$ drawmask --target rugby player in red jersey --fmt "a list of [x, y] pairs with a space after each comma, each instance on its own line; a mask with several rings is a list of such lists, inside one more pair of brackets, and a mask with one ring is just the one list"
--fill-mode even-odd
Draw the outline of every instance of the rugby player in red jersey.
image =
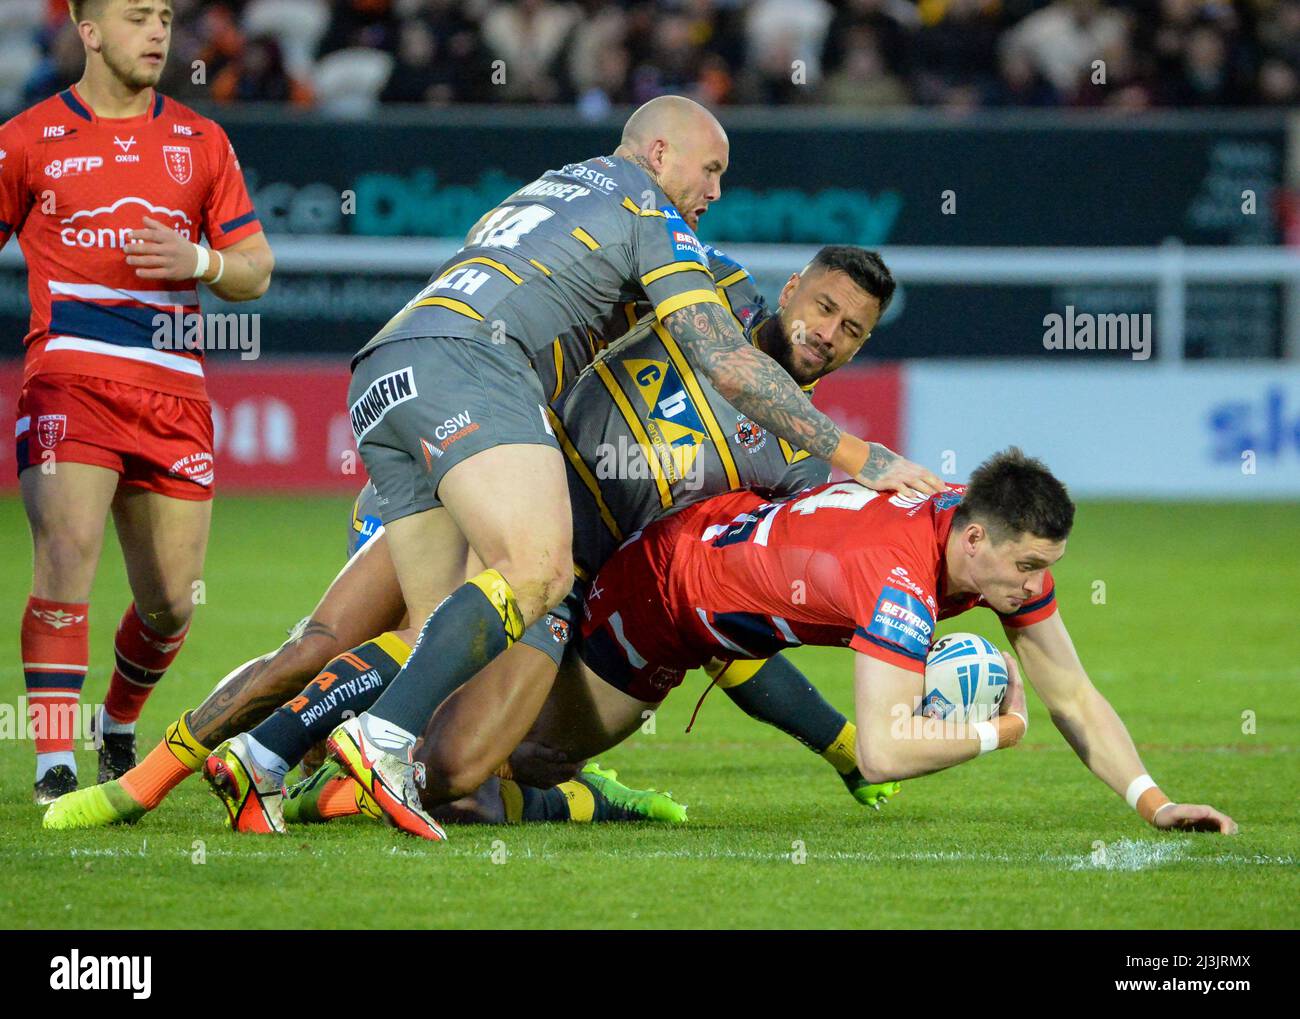
[[[1236, 822], [1210, 806], [1172, 802], [1150, 778], [1122, 721], [1085, 674], [1057, 608], [1050, 568], [1063, 554], [1075, 510], [1062, 484], [1039, 462], [1012, 448], [989, 459], [973, 473], [970, 483], [929, 498], [890, 496], [850, 484], [826, 484], [784, 501], [769, 501], [750, 491], [715, 497], [662, 520], [630, 539], [600, 571], [588, 590], [580, 651], [587, 678], [562, 677], [551, 696], [560, 705], [578, 683], [590, 708], [582, 713], [545, 710], [531, 739], [567, 752], [575, 760], [603, 751], [629, 735], [689, 670], [713, 659], [756, 659], [802, 644], [847, 646], [856, 651], [857, 761], [866, 780], [877, 783], [935, 772], [1019, 741], [1028, 726], [1024, 695], [1015, 660], [1006, 655], [1011, 683], [998, 719], [964, 726], [914, 716], [936, 621], [982, 606], [998, 613], [1007, 636], [1058, 728], [1091, 771], [1155, 827], [1234, 833]], [[551, 717], [564, 718], [566, 731], [544, 731]]]
[[220, 126], [155, 91], [170, 45], [172, 10], [168, 0], [75, 0], [68, 5], [87, 55], [79, 83], [0, 125], [0, 246], [16, 235], [26, 257], [32, 313], [15, 431], [21, 488], [34, 543], [33, 584], [21, 623], [21, 651], [37, 751], [35, 800], [43, 804], [77, 787], [72, 726], [88, 662], [88, 599], [100, 555], [106, 516], [112, 511], [134, 600], [123, 614], [115, 636], [115, 667], [96, 726], [100, 739], [99, 780], [115, 779], [135, 764], [134, 726], [142, 705], [185, 641], [206, 549], [213, 483], [213, 431], [200, 350], [183, 341], [199, 310], [198, 282], [228, 301], [251, 301], [266, 292], [274, 262], [246, 189], [234, 150]]

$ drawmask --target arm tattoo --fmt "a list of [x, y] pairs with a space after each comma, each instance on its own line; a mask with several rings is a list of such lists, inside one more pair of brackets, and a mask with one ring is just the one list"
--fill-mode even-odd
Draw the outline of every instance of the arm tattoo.
[[258, 688], [260, 680], [271, 664], [271, 658], [258, 658], [245, 666], [220, 687], [212, 692], [204, 702], [191, 713], [189, 723], [195, 738], [205, 745], [211, 747], [262, 721], [302, 685], [290, 690]]
[[191, 712], [189, 722], [193, 734], [203, 745], [211, 747], [265, 720], [276, 708], [299, 692], [311, 675], [305, 676], [279, 657], [308, 637], [323, 638], [335, 645], [338, 641], [331, 627], [312, 619], [277, 651], [248, 662], [210, 694], [200, 706]]
[[868, 460], [857, 475], [858, 480], [871, 481], [879, 481], [901, 458], [900, 456], [879, 443], [871, 442], [869, 446], [869, 453]]
[[670, 314], [663, 321], [664, 326], [681, 346], [690, 362], [707, 376], [722, 396], [755, 422], [796, 447], [824, 460], [829, 459], [839, 442], [840, 430], [827, 416], [815, 408], [790, 375], [773, 359], [748, 343], [720, 304], [705, 303], [688, 306]]

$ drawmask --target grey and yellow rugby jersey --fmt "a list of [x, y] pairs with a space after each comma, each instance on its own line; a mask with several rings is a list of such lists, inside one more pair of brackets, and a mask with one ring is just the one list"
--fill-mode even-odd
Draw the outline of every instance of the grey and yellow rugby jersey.
[[[644, 324], [587, 368], [551, 412], [552, 424], [566, 456], [574, 518], [574, 566], [580, 579], [590, 579], [628, 536], [663, 515], [733, 489], [755, 486], [783, 496], [829, 481], [830, 466], [758, 426], [723, 399], [704, 376], [695, 372], [674, 339], [656, 320]], [[746, 270], [714, 248], [708, 250], [720, 297], [749, 339], [771, 313]]]
[[[556, 338], [581, 336], [592, 349], [595, 336], [616, 336], [626, 331], [625, 304], [645, 300], [659, 318], [690, 304], [718, 301], [703, 245], [648, 174], [636, 164], [619, 157], [603, 156], [550, 171], [512, 195], [478, 221], [461, 249], [432, 276], [430, 282], [357, 353], [352, 364], [379, 345], [407, 337], [438, 336], [517, 342], [536, 366], [551, 355]], [[595, 355], [593, 349], [580, 361], [583, 366]], [[570, 355], [579, 358], [579, 347], [573, 344]]]

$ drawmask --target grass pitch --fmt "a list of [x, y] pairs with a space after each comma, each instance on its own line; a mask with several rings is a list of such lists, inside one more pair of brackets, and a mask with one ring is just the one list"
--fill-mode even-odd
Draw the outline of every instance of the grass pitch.
[[[720, 693], [710, 695], [693, 734], [682, 731], [705, 680], [697, 673], [667, 700], [653, 735], [639, 735], [602, 759], [631, 784], [671, 790], [691, 807], [690, 825], [540, 825], [451, 828], [446, 845], [423, 844], [361, 820], [296, 830], [286, 838], [236, 837], [224, 829], [222, 808], [197, 779], [188, 780], [159, 810], [134, 827], [86, 832], [43, 832], [31, 799], [32, 745], [0, 739], [0, 916], [13, 927], [785, 927], [1294, 927], [1300, 919], [1300, 759], [1298, 642], [1300, 506], [1143, 505], [1083, 504], [1068, 554], [1056, 573], [1063, 614], [1093, 679], [1126, 721], [1152, 774], [1175, 798], [1215, 804], [1242, 824], [1238, 838], [1156, 834], [1084, 769], [1030, 694], [1031, 729], [1023, 747], [904, 784], [904, 794], [878, 814], [854, 804], [828, 766], [781, 734], [749, 720]], [[275, 645], [312, 605], [343, 559], [347, 500], [218, 497], [203, 604], [184, 652], [145, 710], [140, 735], [142, 754], [232, 666]], [[26, 526], [17, 501], [0, 500], [0, 529], [7, 553], [0, 588], [0, 701], [12, 712], [23, 691], [17, 625], [29, 584]], [[110, 671], [112, 630], [129, 597], [119, 556], [110, 538], [92, 601], [92, 656], [85, 700], [102, 700]], [[806, 648], [792, 657], [841, 709], [851, 713], [851, 652]], [[977, 611], [944, 624], [1005, 641], [992, 615]], [[95, 777], [94, 751], [78, 749], [82, 779]]]

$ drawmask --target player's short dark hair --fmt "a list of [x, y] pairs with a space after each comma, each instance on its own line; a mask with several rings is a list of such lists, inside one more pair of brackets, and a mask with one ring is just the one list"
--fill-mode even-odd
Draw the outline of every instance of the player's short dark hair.
[[1025, 533], [1054, 542], [1065, 540], [1071, 531], [1075, 510], [1066, 488], [1040, 460], [1026, 456], [1018, 447], [1011, 447], [993, 455], [978, 466], [972, 474], [965, 493], [954, 515], [954, 527], [959, 528], [972, 521], [983, 523], [996, 543]]
[[896, 281], [878, 253], [864, 248], [850, 245], [827, 245], [820, 249], [807, 267], [844, 272], [863, 290], [878, 300], [882, 316], [891, 301], [896, 288]]
[[69, 0], [68, 4], [71, 17], [74, 23], [78, 23], [88, 18], [93, 18], [102, 13], [102, 9], [106, 0]]

